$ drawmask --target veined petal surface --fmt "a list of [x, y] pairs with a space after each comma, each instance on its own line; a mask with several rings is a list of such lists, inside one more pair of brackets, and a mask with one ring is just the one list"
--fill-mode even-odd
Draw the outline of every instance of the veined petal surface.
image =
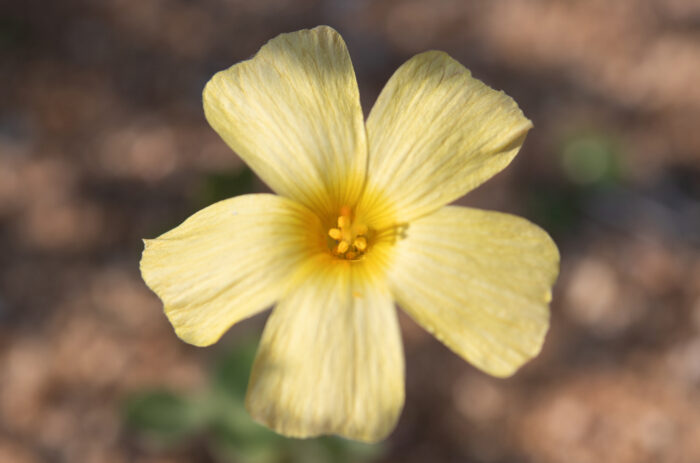
[[410, 316], [456, 353], [487, 373], [502, 377], [509, 376], [525, 362], [539, 353], [549, 322], [548, 304], [551, 298], [551, 288], [558, 274], [559, 254], [555, 244], [543, 230], [524, 219], [507, 214], [459, 207], [447, 207], [411, 223], [405, 233], [406, 238], [398, 242], [390, 277], [392, 290], [397, 301]]
[[147, 284], [163, 301], [165, 313], [181, 339], [191, 344], [205, 346], [216, 342], [230, 326], [272, 305], [283, 291], [288, 277], [301, 262], [315, 251], [309, 240], [309, 230], [319, 226], [317, 218], [305, 207], [291, 200], [273, 195], [261, 194], [241, 196], [218, 202], [196, 213], [179, 226], [156, 239], [146, 240], [140, 266], [142, 275]]
[[391, 78], [381, 93], [367, 120], [369, 159], [367, 193], [363, 197], [363, 210], [374, 211], [375, 221], [384, 219], [406, 222], [429, 213], [467, 193], [507, 166], [518, 151], [531, 124], [512, 99], [503, 93], [492, 89], [473, 77], [467, 69], [443, 52], [429, 51], [415, 56], [400, 67]]
[[344, 42], [338, 33], [330, 27], [322, 26], [313, 29], [283, 34], [271, 40], [252, 58], [216, 74], [206, 85], [203, 95], [205, 114], [210, 124], [233, 150], [277, 193], [295, 199], [321, 215], [336, 213], [342, 205], [354, 204], [362, 190], [367, 159], [365, 131], [358, 89], [352, 64]]
[[289, 295], [284, 298], [273, 311], [267, 323], [251, 376], [246, 403], [247, 409], [255, 419], [283, 435], [295, 437], [309, 437], [324, 434], [337, 434], [351, 439], [373, 442], [382, 439], [394, 428], [404, 401], [404, 359], [395, 306], [383, 278], [375, 279], [374, 274], [361, 264], [342, 261], [323, 255], [315, 265], [323, 266], [322, 271], [310, 272]]

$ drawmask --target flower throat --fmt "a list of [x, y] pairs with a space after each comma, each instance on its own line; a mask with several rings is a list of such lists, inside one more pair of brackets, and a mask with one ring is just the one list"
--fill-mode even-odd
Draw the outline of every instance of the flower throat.
[[340, 210], [340, 214], [337, 219], [337, 227], [333, 227], [328, 230], [328, 235], [331, 239], [329, 246], [332, 254], [339, 258], [349, 260], [358, 260], [363, 256], [368, 246], [368, 226], [353, 220], [352, 211], [349, 207], [343, 206]]

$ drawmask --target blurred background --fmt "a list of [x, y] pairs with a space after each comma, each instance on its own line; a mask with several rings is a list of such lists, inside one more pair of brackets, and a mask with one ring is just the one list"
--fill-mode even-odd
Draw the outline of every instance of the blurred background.
[[[405, 462], [700, 462], [700, 3], [696, 0], [201, 0], [0, 1], [0, 463], [152, 463]], [[219, 139], [203, 118], [200, 90], [215, 72], [253, 55], [264, 42], [280, 33], [320, 24], [332, 25], [345, 37], [356, 69], [365, 113], [393, 71], [413, 54], [428, 49], [446, 50], [486, 83], [513, 96], [536, 126], [512, 165], [459, 203], [521, 214], [550, 231], [564, 258], [552, 305], [552, 326], [541, 355], [508, 380], [493, 379], [465, 363], [407, 318], [402, 317], [407, 365], [407, 401], [397, 429], [386, 442], [370, 447], [332, 438], [301, 441], [283, 439], [252, 423], [241, 406], [249, 368], [266, 314], [239, 324], [214, 347], [199, 350], [177, 340], [158, 301], [139, 278], [140, 239], [156, 237], [201, 208], [220, 199], [266, 188]]]

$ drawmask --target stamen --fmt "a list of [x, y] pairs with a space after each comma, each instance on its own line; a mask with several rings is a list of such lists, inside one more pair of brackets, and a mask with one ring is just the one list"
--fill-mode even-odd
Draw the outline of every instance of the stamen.
[[341, 240], [342, 236], [342, 231], [337, 228], [332, 228], [328, 231], [328, 235], [335, 240]]
[[369, 231], [368, 227], [361, 223], [353, 223], [353, 214], [351, 209], [347, 206], [343, 206], [337, 219], [337, 227], [329, 228], [327, 234], [336, 243], [329, 243], [332, 254], [339, 258], [350, 260], [356, 260], [362, 257], [365, 252], [368, 248], [368, 241], [366, 236]]
[[353, 244], [357, 250], [361, 251], [365, 250], [367, 246], [367, 242], [365, 238], [361, 236], [359, 237], [358, 237], [354, 240]]

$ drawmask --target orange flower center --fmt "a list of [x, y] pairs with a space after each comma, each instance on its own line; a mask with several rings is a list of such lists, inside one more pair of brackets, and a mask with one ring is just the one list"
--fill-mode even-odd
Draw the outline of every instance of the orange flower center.
[[368, 247], [368, 226], [353, 220], [352, 211], [349, 207], [343, 206], [337, 219], [337, 226], [328, 230], [328, 235], [332, 241], [330, 244], [331, 253], [338, 258], [349, 260], [356, 260], [362, 258]]

